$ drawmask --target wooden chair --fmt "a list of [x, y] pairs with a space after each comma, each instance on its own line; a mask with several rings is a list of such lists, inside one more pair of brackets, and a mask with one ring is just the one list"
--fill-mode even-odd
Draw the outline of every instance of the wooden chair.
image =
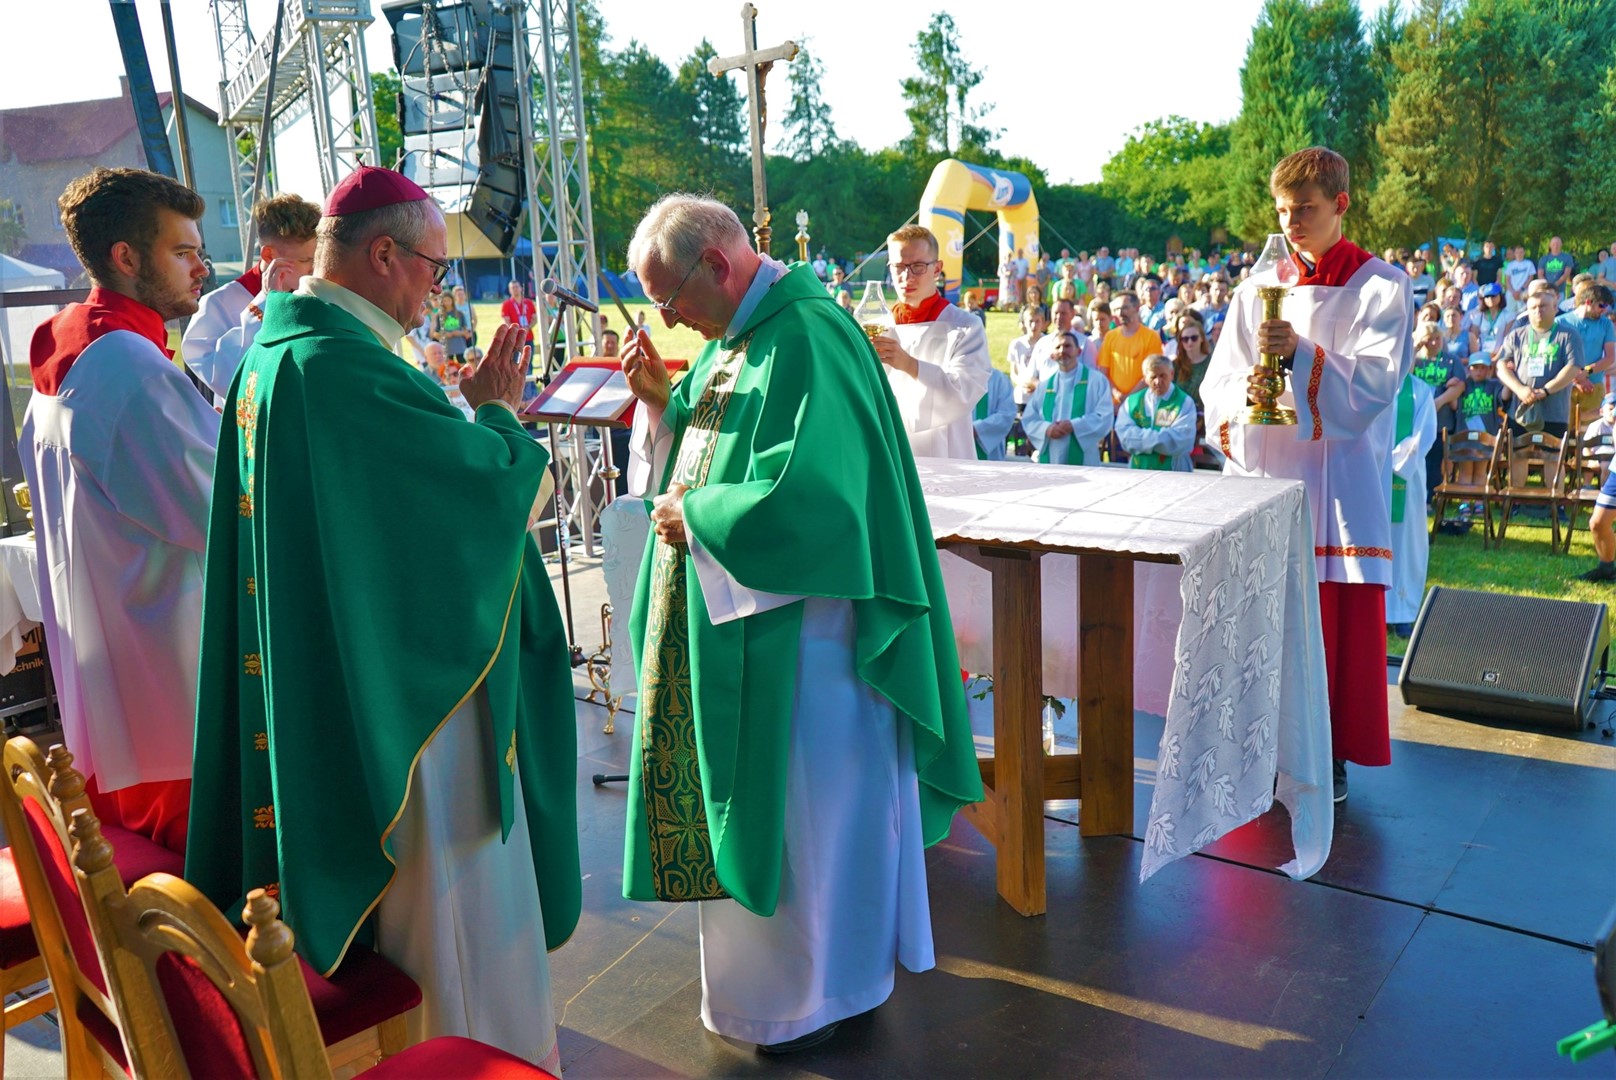
[[[278, 918], [279, 904], [262, 889], [249, 894], [243, 915], [249, 929], [245, 943], [221, 913], [192, 885], [167, 873], [150, 875], [125, 892], [113, 867], [113, 852], [91, 810], [79, 810], [73, 818], [74, 864], [86, 895], [95, 896], [106, 918], [108, 968], [125, 1021], [125, 1034], [138, 1076], [328, 1080], [333, 1073], [289, 929]], [[432, 1076], [540, 1080], [551, 1075], [510, 1055], [475, 1041], [451, 1037], [431, 1040], [409, 1048], [361, 1074], [373, 1080]]]
[[[1536, 430], [1505, 439], [1500, 474], [1503, 484], [1498, 493], [1501, 505], [1496, 538], [1502, 543], [1517, 503], [1546, 508], [1551, 528], [1551, 552], [1562, 548], [1560, 514], [1563, 504], [1563, 489], [1568, 445], [1575, 446], [1575, 438], [1562, 438]], [[1530, 483], [1535, 474], [1540, 483]]]
[[1568, 555], [1580, 513], [1585, 508], [1592, 514], [1600, 490], [1610, 473], [1613, 457], [1616, 457], [1616, 442], [1611, 435], [1604, 435], [1589, 442], [1577, 436], [1574, 443], [1567, 451], [1562, 500], [1568, 511], [1568, 520], [1564, 537], [1563, 551]]
[[[12, 848], [0, 849], [0, 998], [8, 999], [48, 980], [48, 973], [32, 926]], [[51, 1010], [56, 1003], [47, 983], [45, 988], [6, 1006], [3, 1015], [3, 1029], [7, 1031]], [[4, 1036], [0, 1032], [0, 1075], [4, 1074]]]
[[[69, 859], [68, 814], [89, 807], [82, 775], [72, 768], [72, 755], [58, 745], [47, 758], [29, 738], [15, 737], [6, 743], [3, 757], [6, 782], [0, 785], [0, 812], [45, 969], [49, 976], [57, 1009], [67, 1076], [124, 1075], [123, 1049], [92, 932], [73, 877]], [[184, 866], [182, 857], [137, 834], [108, 827], [121, 849], [116, 875], [131, 882], [153, 871], [179, 871]]]
[[[63, 1017], [62, 1031], [69, 1076], [121, 1075], [131, 1070], [125, 1039], [103, 969], [107, 947], [105, 916], [94, 896], [82, 891], [71, 867], [68, 826], [72, 813], [90, 810], [82, 775], [72, 767], [73, 756], [60, 744], [43, 756], [32, 742], [19, 736], [7, 744], [4, 761], [13, 797], [0, 798], [0, 807], [12, 802], [21, 823], [4, 822], [9, 835], [22, 837], [36, 857], [38, 888], [29, 888], [30, 859], [19, 859], [25, 889], [42, 943], [52, 920], [61, 927], [62, 948], [41, 947]], [[406, 1014], [421, 1003], [420, 988], [393, 964], [371, 950], [352, 945], [342, 966], [328, 979], [301, 963], [333, 1070], [373, 1063], [404, 1048], [408, 1041]], [[138, 834], [108, 825], [101, 830], [107, 842], [116, 845], [119, 888], [155, 872], [180, 874], [184, 859]], [[68, 1015], [76, 1017], [78, 1028], [70, 1030]]]
[[[1500, 473], [1503, 439], [1487, 432], [1465, 430], [1456, 432], [1442, 431], [1443, 453], [1437, 484], [1431, 489], [1432, 513], [1431, 538], [1436, 539], [1450, 502], [1477, 502], [1483, 506], [1483, 547], [1487, 547], [1495, 540], [1494, 503], [1499, 501]], [[1486, 463], [1481, 483], [1461, 483], [1458, 478], [1460, 467]]]

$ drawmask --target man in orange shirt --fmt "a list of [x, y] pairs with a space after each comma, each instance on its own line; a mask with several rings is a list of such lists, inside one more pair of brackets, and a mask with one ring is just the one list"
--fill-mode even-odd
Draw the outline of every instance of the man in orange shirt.
[[1158, 333], [1140, 323], [1137, 297], [1124, 291], [1113, 298], [1111, 308], [1118, 325], [1105, 335], [1098, 353], [1097, 366], [1106, 373], [1112, 385], [1113, 403], [1117, 404], [1144, 385], [1143, 370], [1145, 359], [1164, 352], [1163, 344]]

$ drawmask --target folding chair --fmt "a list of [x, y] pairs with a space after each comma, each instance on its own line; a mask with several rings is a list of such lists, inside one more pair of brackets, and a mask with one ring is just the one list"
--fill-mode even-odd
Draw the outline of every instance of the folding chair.
[[1563, 549], [1568, 555], [1580, 513], [1585, 508], [1591, 514], [1600, 490], [1610, 473], [1612, 459], [1616, 454], [1616, 442], [1611, 435], [1605, 435], [1589, 442], [1577, 438], [1574, 446], [1567, 451], [1563, 503], [1568, 509], [1568, 520]]
[[[80, 810], [73, 815], [74, 865], [84, 893], [95, 897], [104, 913], [107, 938], [103, 946], [137, 1076], [331, 1080], [333, 1072], [289, 928], [278, 919], [279, 904], [262, 889], [250, 893], [242, 916], [249, 928], [245, 943], [221, 913], [194, 887], [171, 874], [150, 874], [125, 893], [112, 864], [112, 852], [91, 810]], [[409, 1047], [359, 1075], [376, 1080], [444, 1076], [506, 1080], [555, 1080], [550, 1074], [504, 1052], [469, 1039], [445, 1037]]]
[[[1496, 539], [1492, 505], [1498, 498], [1500, 457], [1502, 439], [1485, 431], [1464, 430], [1455, 432], [1442, 431], [1443, 455], [1437, 484], [1431, 490], [1432, 512], [1431, 539], [1436, 539], [1450, 502], [1477, 502], [1483, 507], [1483, 547], [1488, 547]], [[1461, 467], [1484, 464], [1481, 483], [1463, 483], [1459, 478]]]
[[[1546, 508], [1551, 528], [1551, 552], [1561, 550], [1560, 511], [1563, 505], [1563, 478], [1565, 473], [1567, 444], [1574, 445], [1574, 438], [1562, 438], [1537, 430], [1504, 439], [1505, 449], [1501, 474], [1503, 485], [1499, 492], [1501, 507], [1497, 528], [1497, 539], [1503, 541], [1516, 504], [1540, 506]], [[1535, 474], [1540, 483], [1530, 483]]]

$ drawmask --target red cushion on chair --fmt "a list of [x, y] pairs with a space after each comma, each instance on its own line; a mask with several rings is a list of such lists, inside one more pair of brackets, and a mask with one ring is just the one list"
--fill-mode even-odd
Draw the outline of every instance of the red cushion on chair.
[[79, 1020], [94, 1039], [125, 1072], [129, 1071], [128, 1061], [119, 1031], [112, 1020], [91, 1002], [88, 997], [80, 995], [77, 1000], [75, 1012]]
[[29, 915], [11, 848], [0, 849], [0, 969], [9, 970], [38, 956], [38, 947], [32, 931]]
[[[22, 799], [26, 821], [59, 913], [74, 958], [94, 986], [105, 994], [106, 988], [88, 922], [84, 915], [68, 855], [44, 812], [34, 799]], [[102, 834], [112, 846], [119, 875], [126, 888], [149, 873], [161, 871], [179, 875], [183, 872], [183, 857], [139, 835], [117, 827], [106, 827]]]
[[299, 956], [299, 962], [324, 1042], [329, 1046], [408, 1011], [422, 1002], [421, 989], [411, 978], [382, 956], [362, 946], [355, 945], [350, 947], [342, 963], [329, 979], [322, 977]]
[[365, 1080], [439, 1080], [444, 1077], [454, 1077], [466, 1080], [556, 1080], [553, 1074], [501, 1050], [473, 1040], [451, 1036], [442, 1036], [410, 1047], [361, 1074]]
[[251, 1051], [236, 1013], [219, 989], [197, 964], [188, 957], [170, 951], [156, 959], [156, 975], [188, 1070], [193, 1077], [207, 1077], [213, 1080], [257, 1080]]

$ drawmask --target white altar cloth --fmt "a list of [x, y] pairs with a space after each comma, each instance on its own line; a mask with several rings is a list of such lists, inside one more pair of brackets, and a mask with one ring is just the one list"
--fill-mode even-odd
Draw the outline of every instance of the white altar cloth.
[[[1329, 714], [1315, 564], [1305, 489], [1295, 481], [1028, 463], [917, 459], [934, 536], [940, 541], [1045, 551], [1042, 561], [1044, 691], [1065, 698], [1077, 695], [1076, 554], [1091, 553], [1140, 559], [1135, 578], [1135, 705], [1165, 718], [1140, 879], [1266, 812], [1276, 796], [1290, 810], [1295, 858], [1280, 868], [1294, 878], [1307, 878], [1325, 864], [1333, 831]], [[642, 501], [622, 498], [603, 513], [607, 586], [614, 608], [614, 653], [627, 657], [627, 618], [648, 526]], [[962, 664], [970, 671], [991, 671], [991, 576], [945, 551], [941, 559]]]
[[23, 647], [24, 637], [40, 624], [42, 610], [37, 573], [37, 554], [34, 535], [30, 534], [0, 539], [0, 675], [8, 674], [15, 668], [17, 652]]

